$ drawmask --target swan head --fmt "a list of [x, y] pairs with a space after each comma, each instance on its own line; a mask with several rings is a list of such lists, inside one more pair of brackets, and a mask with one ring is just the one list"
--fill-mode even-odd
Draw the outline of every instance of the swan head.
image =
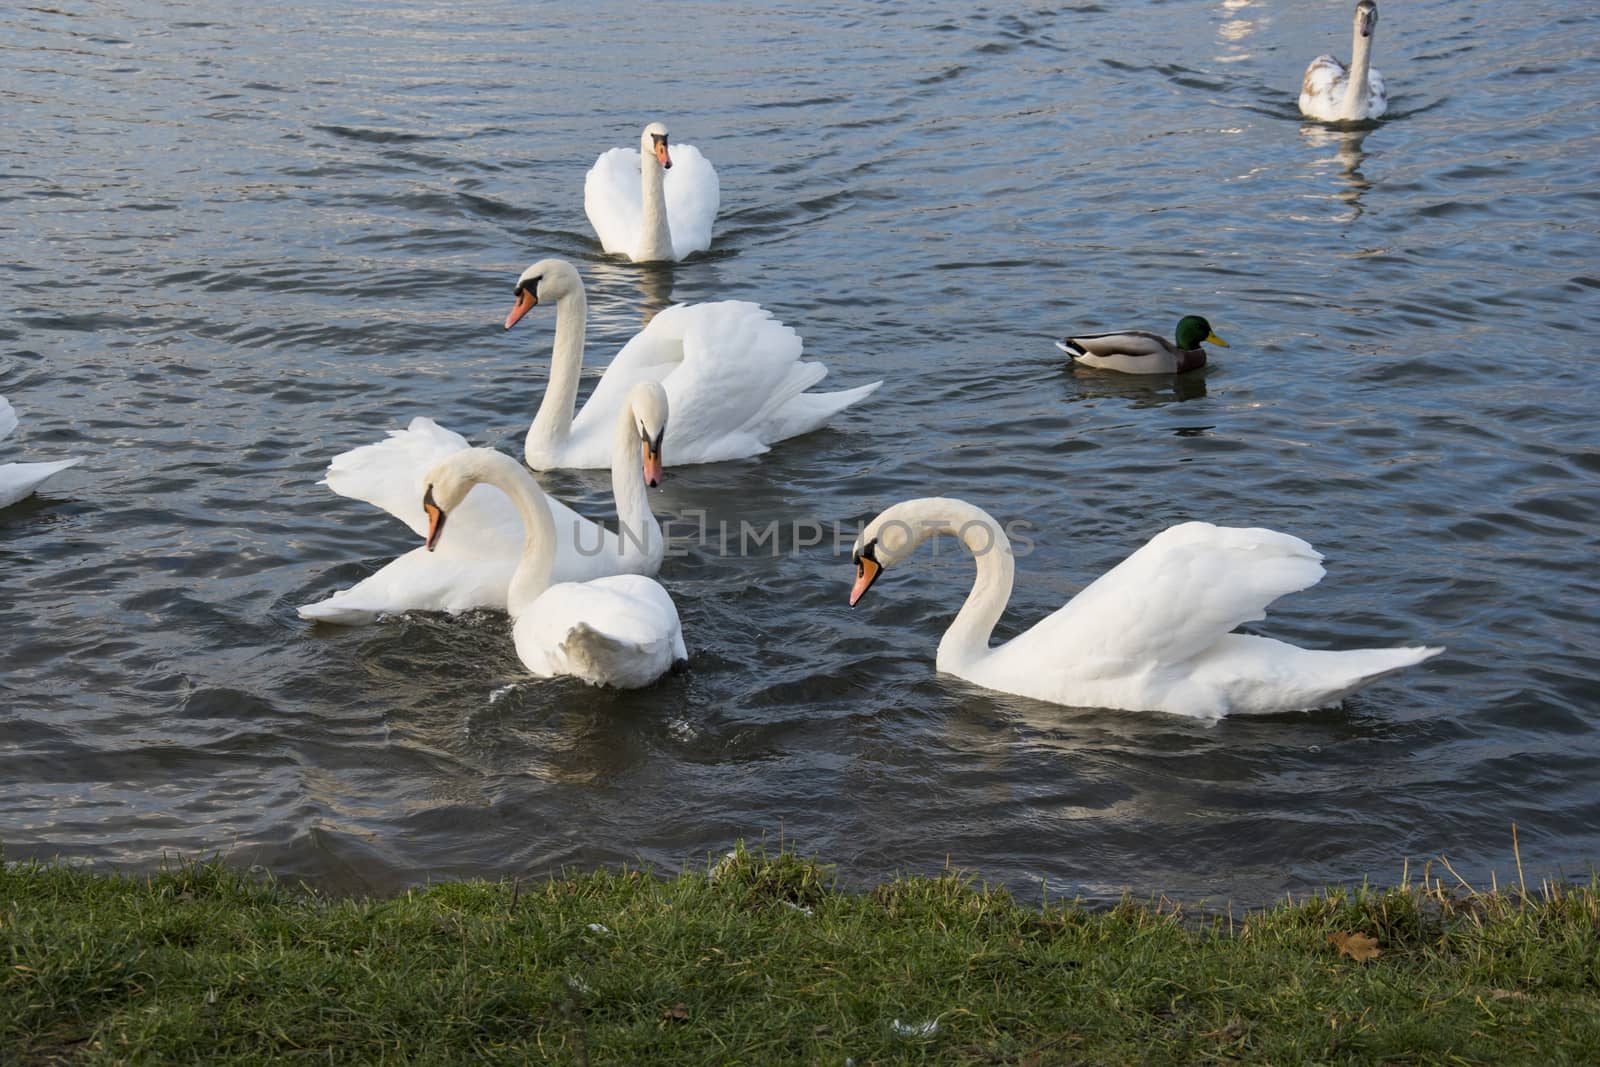
[[1356, 8], [1354, 21], [1357, 34], [1361, 37], [1366, 38], [1372, 37], [1378, 21], [1378, 12], [1376, 3], [1372, 0], [1360, 0]]
[[641, 136], [641, 158], [653, 156], [663, 169], [670, 169], [672, 165], [668, 146], [669, 134], [666, 126], [659, 122], [652, 122], [643, 129]]
[[848, 602], [852, 608], [858, 603], [886, 568], [906, 558], [933, 529], [906, 513], [907, 505], [921, 502], [911, 501], [896, 505], [882, 512], [862, 529], [852, 548], [852, 562], [857, 574]]
[[1197, 349], [1203, 341], [1226, 348], [1230, 347], [1227, 342], [1215, 334], [1209, 322], [1202, 316], [1190, 315], [1181, 319], [1177, 325], [1175, 333], [1175, 341], [1178, 348], [1185, 350]]
[[640, 440], [645, 480], [649, 487], [658, 487], [663, 477], [662, 444], [668, 416], [668, 403], [665, 389], [659, 382], [647, 381], [635, 384], [628, 393], [628, 403], [632, 422]]
[[424, 479], [423, 509], [430, 523], [424, 544], [430, 552], [434, 550], [444, 530], [448, 514], [458, 506], [475, 485], [490, 478], [492, 469], [497, 464], [516, 463], [495, 450], [486, 448], [472, 448], [455, 452], [429, 470]]
[[537, 262], [527, 268], [518, 279], [515, 290], [516, 304], [505, 320], [505, 329], [510, 329], [534, 306], [543, 301], [559, 301], [570, 293], [583, 293], [583, 284], [576, 268], [566, 261], [557, 259], [545, 259]]

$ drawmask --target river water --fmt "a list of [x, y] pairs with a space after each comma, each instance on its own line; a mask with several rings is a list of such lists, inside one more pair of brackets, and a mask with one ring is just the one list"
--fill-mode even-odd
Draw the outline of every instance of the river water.
[[[6, 858], [80, 857], [135, 870], [216, 854], [338, 891], [381, 891], [445, 876], [524, 876], [627, 861], [669, 872], [762, 837], [836, 863], [848, 882], [965, 867], [1026, 895], [1153, 893], [1254, 902], [1332, 882], [1385, 881], [1442, 854], [1471, 882], [1511, 875], [1513, 824], [1528, 875], [1584, 876], [1600, 856], [1600, 538], [1593, 339], [1600, 326], [1594, 90], [1600, 63], [1600, 8], [1591, 3], [1386, 2], [1375, 55], [1392, 91], [1390, 116], [1369, 128], [1335, 132], [1299, 120], [1294, 96], [1313, 55], [1349, 52], [1350, 5], [1341, 3], [821, 4], [791, 15], [742, 5], [319, 3], [299, 9], [132, 1], [12, 8], [0, 46], [7, 138], [0, 175], [0, 388], [24, 419], [0, 460], [87, 456], [37, 498], [0, 512], [0, 837]], [[521, 675], [504, 615], [400, 617], [362, 630], [311, 626], [294, 613], [416, 544], [400, 523], [316, 484], [328, 459], [420, 414], [516, 455], [548, 370], [552, 315], [501, 330], [520, 269], [548, 255], [578, 264], [591, 300], [588, 381], [653, 312], [673, 300], [756, 299], [798, 329], [837, 387], [885, 379], [871, 401], [759, 460], [674, 469], [654, 503], [681, 536], [661, 575], [684, 617], [690, 669], [626, 695]], [[934, 646], [971, 582], [969, 560], [925, 551], [848, 609], [850, 531], [891, 502], [922, 495], [958, 495], [1030, 530], [1001, 637], [1025, 628], [1165, 525], [1193, 518], [1292, 531], [1328, 554], [1328, 576], [1252, 629], [1321, 648], [1432, 642], [1449, 651], [1325, 711], [1205, 724], [1163, 715], [1057, 708], [979, 690], [933, 673]], [[723, 204], [711, 253], [649, 270], [603, 257], [581, 210], [584, 171], [658, 118], [720, 168]], [[1064, 333], [1171, 324], [1199, 312], [1231, 343], [1202, 375], [1145, 380], [1071, 369], [1051, 342]], [[545, 484], [589, 514], [611, 514], [605, 474], [557, 472]]]

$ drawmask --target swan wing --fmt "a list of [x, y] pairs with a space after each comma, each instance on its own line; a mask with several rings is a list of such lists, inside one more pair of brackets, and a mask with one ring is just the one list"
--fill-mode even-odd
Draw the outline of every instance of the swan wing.
[[510, 580], [520, 559], [516, 554], [485, 556], [452, 549], [444, 537], [433, 553], [421, 546], [399, 556], [362, 581], [319, 602], [301, 606], [297, 611], [302, 619], [341, 625], [363, 625], [375, 622], [381, 615], [415, 611], [441, 611], [454, 613], [475, 608], [505, 609]]
[[[713, 223], [720, 205], [720, 184], [715, 168], [695, 146], [679, 143], [671, 147], [672, 167], [665, 175], [663, 186], [674, 257], [680, 259], [693, 252], [705, 250], [710, 247]], [[634, 179], [635, 198], [640, 196], [636, 163]]]
[[1299, 102], [1300, 111], [1310, 117], [1330, 121], [1338, 120], [1341, 109], [1348, 75], [1345, 66], [1332, 54], [1325, 54], [1317, 57], [1309, 64], [1304, 74]]
[[1212, 647], [1239, 624], [1263, 618], [1268, 605], [1281, 596], [1313, 585], [1322, 577], [1321, 555], [1302, 539], [1270, 530], [1221, 527], [1192, 521], [1165, 530], [1077, 594], [1065, 606], [996, 652], [1019, 646], [1025, 655], [1059, 657], [1070, 652], [1075, 674], [1086, 677], [1121, 675], [1185, 662]]
[[639, 237], [642, 224], [642, 201], [640, 171], [640, 152], [634, 148], [614, 148], [601, 154], [586, 175], [584, 201], [585, 211], [606, 253], [630, 254]]
[[0, 395], [0, 441], [9, 436], [18, 427], [18, 418], [13, 407], [4, 397]]

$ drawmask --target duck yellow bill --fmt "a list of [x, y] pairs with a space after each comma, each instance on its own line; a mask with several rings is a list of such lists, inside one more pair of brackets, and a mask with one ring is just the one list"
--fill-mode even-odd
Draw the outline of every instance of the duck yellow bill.
[[663, 465], [660, 452], [653, 448], [646, 442], [643, 447], [643, 470], [646, 484], [651, 487], [659, 485], [664, 476]]
[[505, 329], [509, 329], [513, 326], [530, 310], [539, 302], [531, 289], [522, 289], [517, 295], [516, 304], [505, 320]]
[[1210, 343], [1223, 347], [1230, 347], [1228, 343], [1211, 331], [1205, 340]]
[[857, 562], [858, 572], [850, 595], [849, 604], [852, 608], [857, 604], [871, 586], [881, 572], [882, 568], [876, 561], [866, 558], [862, 558]]

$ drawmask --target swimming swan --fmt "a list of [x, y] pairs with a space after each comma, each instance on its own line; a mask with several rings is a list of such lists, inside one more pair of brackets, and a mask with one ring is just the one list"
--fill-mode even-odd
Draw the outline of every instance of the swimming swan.
[[1441, 648], [1418, 647], [1331, 651], [1309, 650], [1272, 639], [1230, 632], [1241, 623], [1261, 619], [1273, 599], [1315, 584], [1322, 576], [1321, 555], [1299, 538], [1265, 529], [1237, 529], [1193, 521], [1168, 528], [1078, 593], [1066, 605], [1006, 643], [991, 648], [991, 635], [1013, 587], [1014, 560], [1008, 539], [995, 520], [979, 508], [958, 499], [922, 498], [893, 505], [863, 528], [852, 552], [857, 574], [849, 603], [856, 605], [884, 569], [910, 555], [918, 543], [939, 532], [956, 537], [976, 559], [976, 578], [971, 592], [937, 647], [936, 668], [981, 686], [1064, 705], [1165, 712], [1213, 720], [1230, 713], [1263, 713], [1313, 709], [1337, 704], [1348, 693], [1384, 675], [1439, 654]]
[[1360, 0], [1355, 9], [1351, 64], [1348, 70], [1331, 54], [1320, 55], [1310, 63], [1305, 72], [1299, 102], [1300, 111], [1308, 117], [1327, 122], [1375, 119], [1384, 114], [1388, 105], [1385, 83], [1379, 72], [1371, 68], [1371, 50], [1378, 18], [1377, 4], [1373, 0]]
[[606, 253], [627, 255], [634, 262], [676, 261], [710, 246], [712, 225], [721, 200], [716, 171], [695, 146], [680, 144], [669, 149], [667, 127], [655, 121], [643, 129], [639, 150], [617, 147], [602, 154], [585, 177], [585, 211]]
[[570, 675], [594, 684], [636, 689], [656, 680], [687, 656], [676, 608], [667, 592], [652, 578], [631, 574], [552, 584], [556, 531], [545, 495], [530, 473], [512, 458], [491, 449], [474, 448], [454, 453], [426, 473], [423, 504], [429, 523], [424, 547], [431, 552], [449, 540], [450, 519], [476, 485], [487, 483], [504, 493], [514, 505], [525, 528], [525, 537], [505, 601], [513, 623], [513, 640], [520, 659], [531, 673], [543, 677]]
[[548, 258], [526, 268], [515, 285], [516, 304], [504, 322], [509, 330], [538, 303], [555, 301], [555, 327], [551, 368], [545, 394], [525, 440], [525, 457], [533, 469], [602, 467], [609, 461], [607, 430], [629, 389], [639, 381], [658, 381], [665, 390], [673, 420], [672, 455], [675, 466], [750, 457], [766, 452], [771, 444], [821, 427], [835, 414], [871, 394], [882, 382], [824, 394], [804, 392], [828, 373], [822, 364], [801, 361], [802, 342], [798, 334], [755, 303], [735, 301], [675, 305], [663, 310], [614, 357], [576, 418], [574, 410], [583, 360], [587, 312], [585, 289], [576, 269], [566, 261]]
[[[482, 485], [454, 510], [451, 538], [445, 547], [432, 553], [421, 547], [405, 553], [351, 588], [298, 610], [303, 619], [354, 626], [371, 622], [381, 614], [416, 610], [456, 612], [473, 608], [505, 609], [509, 583], [523, 551], [524, 523], [511, 499], [492, 485]], [[640, 382], [629, 391], [627, 407], [613, 420], [611, 467], [619, 530], [609, 531], [546, 495], [554, 526], [555, 551], [552, 581], [583, 581], [611, 574], [657, 574], [664, 554], [663, 534], [649, 504], [647, 486], [659, 485], [668, 408], [664, 390], [655, 382]], [[332, 460], [323, 483], [341, 495], [374, 504], [405, 522], [421, 537], [427, 530], [427, 517], [419, 502], [426, 472], [448, 456], [471, 449], [466, 439], [419, 416], [405, 430], [391, 431], [387, 440], [343, 453]]]

